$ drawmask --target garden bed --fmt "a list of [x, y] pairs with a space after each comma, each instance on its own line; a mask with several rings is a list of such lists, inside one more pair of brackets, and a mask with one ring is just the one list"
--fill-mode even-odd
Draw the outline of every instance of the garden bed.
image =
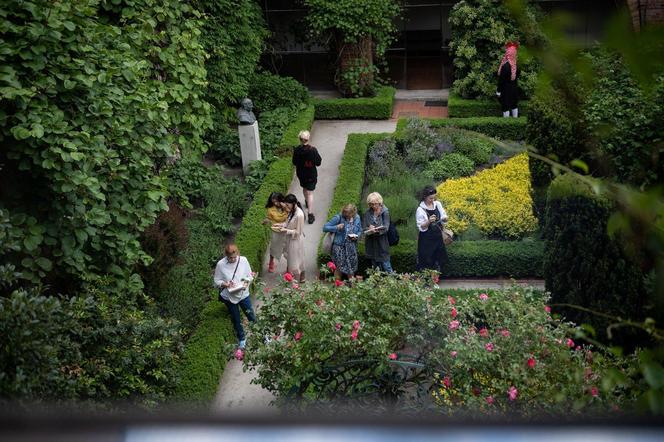
[[[401, 235], [401, 244], [391, 248], [392, 263], [396, 272], [412, 272], [416, 269], [417, 231], [414, 214], [419, 202], [414, 194], [425, 185], [441, 179], [438, 173], [457, 173], [456, 169], [442, 166], [425, 176], [428, 172], [414, 173], [399, 169], [410, 160], [399, 156], [405, 147], [397, 145], [406, 138], [418, 133], [420, 143], [433, 143], [435, 135], [425, 123], [416, 121], [408, 134], [403, 122], [396, 141], [390, 136], [371, 134], [350, 134], [340, 168], [340, 173], [328, 218], [337, 213], [345, 203], [354, 202], [362, 212], [364, 208], [363, 195], [370, 191], [381, 192]], [[458, 229], [461, 239], [448, 247], [450, 261], [443, 276], [450, 277], [542, 277], [543, 243], [535, 238], [536, 232], [535, 219], [517, 213], [521, 220], [511, 221], [509, 213], [514, 207], [498, 204], [492, 209], [501, 232], [496, 232], [478, 221], [485, 231], [479, 233], [477, 228], [452, 222], [455, 215], [455, 203], [451, 201], [443, 203], [448, 209], [452, 225]], [[513, 160], [514, 166], [489, 167], [484, 175], [493, 175], [493, 180], [505, 179], [508, 185], [516, 181], [521, 185], [518, 189], [519, 202], [523, 210], [530, 210], [528, 189], [529, 181], [525, 175], [516, 180], [514, 174], [523, 168], [523, 161], [518, 156]], [[496, 148], [486, 144], [486, 140], [465, 131], [454, 132], [454, 137], [470, 137], [471, 141], [457, 147], [458, 153], [463, 152], [476, 167], [495, 156]], [[384, 174], [384, 178], [368, 183], [362, 172]], [[361, 243], [359, 269], [362, 273], [367, 266]], [[329, 255], [319, 252], [319, 260], [321, 264], [329, 260]], [[374, 171], [375, 166], [387, 168], [383, 171]], [[500, 240], [492, 238], [503, 235]], [[470, 187], [464, 183], [459, 187]], [[483, 194], [488, 193], [483, 190], [477, 190]], [[462, 205], [462, 211], [469, 212]], [[505, 237], [513, 240], [506, 242]]]

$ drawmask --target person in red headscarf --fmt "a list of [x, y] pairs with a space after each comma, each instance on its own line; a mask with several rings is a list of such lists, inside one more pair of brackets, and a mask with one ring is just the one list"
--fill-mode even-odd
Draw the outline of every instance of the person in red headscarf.
[[511, 117], [518, 117], [518, 84], [517, 84], [519, 73], [517, 65], [517, 55], [518, 43], [509, 41], [506, 45], [506, 50], [498, 69], [498, 82], [496, 94], [499, 100], [503, 117], [509, 117], [511, 112]]

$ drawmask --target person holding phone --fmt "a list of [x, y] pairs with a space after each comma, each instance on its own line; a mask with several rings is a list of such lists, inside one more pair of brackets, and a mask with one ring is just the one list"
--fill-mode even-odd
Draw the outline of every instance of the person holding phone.
[[436, 192], [435, 188], [431, 186], [427, 186], [422, 191], [420, 204], [416, 211], [416, 222], [419, 230], [418, 239], [418, 247], [417, 270], [432, 269], [442, 272], [447, 259], [447, 253], [442, 234], [442, 229], [447, 220], [447, 214], [441, 203], [436, 200]]
[[334, 237], [332, 245], [332, 260], [336, 266], [335, 275], [335, 279], [340, 279], [344, 276], [347, 278], [352, 278], [357, 270], [358, 264], [357, 243], [362, 231], [361, 221], [354, 204], [347, 204], [342, 208], [341, 212], [337, 214], [322, 227], [324, 232], [334, 233]]
[[251, 303], [249, 289], [249, 285], [253, 277], [249, 262], [246, 257], [240, 255], [238, 247], [234, 244], [227, 244], [224, 251], [225, 256], [217, 263], [214, 274], [214, 286], [220, 289], [219, 298], [227, 307], [237, 337], [239, 341], [238, 348], [243, 350], [246, 345], [246, 338], [240, 315], [240, 308], [250, 322], [255, 322], [256, 318]]

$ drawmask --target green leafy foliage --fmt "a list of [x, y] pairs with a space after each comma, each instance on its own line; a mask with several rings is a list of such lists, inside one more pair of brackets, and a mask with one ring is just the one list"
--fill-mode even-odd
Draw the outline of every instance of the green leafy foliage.
[[228, 359], [224, 352], [226, 345], [234, 340], [234, 333], [226, 308], [223, 303], [216, 300], [207, 303], [201, 315], [201, 320], [195, 331], [189, 339], [181, 359], [176, 367], [177, 376], [180, 380], [174, 394], [175, 399], [188, 402], [200, 402], [208, 405], [214, 397], [219, 386], [219, 382]]
[[[206, 98], [215, 108], [221, 118], [227, 106], [236, 104], [247, 95], [251, 84], [252, 76], [264, 46], [264, 40], [268, 35], [260, 5], [252, 0], [194, 0], [193, 6], [206, 16], [201, 31], [201, 40], [209, 57], [205, 62], [208, 84]], [[220, 120], [217, 124], [224, 123]]]
[[134, 294], [110, 292], [108, 286], [99, 285], [80, 295], [64, 300], [21, 290], [13, 292], [10, 297], [0, 297], [0, 331], [3, 337], [3, 356], [0, 360], [0, 393], [4, 399], [12, 399], [29, 403], [33, 401], [48, 401], [52, 403], [72, 400], [101, 402], [122, 400], [141, 405], [154, 405], [172, 392], [176, 380], [174, 366], [181, 349], [181, 336], [177, 322], [163, 319], [150, 313], [150, 306], [145, 310], [146, 299], [142, 300], [143, 309], [139, 308]]
[[187, 245], [188, 233], [185, 222], [186, 213], [176, 202], [169, 202], [168, 210], [160, 214], [153, 225], [148, 227], [141, 235], [141, 245], [143, 249], [152, 259], [150, 265], [138, 268], [147, 294], [160, 293], [163, 289], [162, 284], [164, 277], [172, 267], [180, 262], [180, 254]]
[[494, 142], [486, 138], [477, 136], [475, 133], [459, 129], [448, 129], [439, 131], [443, 143], [448, 143], [454, 146], [454, 152], [462, 154], [472, 161], [476, 165], [482, 165], [488, 163], [496, 147]]
[[[526, 123], [526, 118], [482, 117], [469, 117], [466, 118], [425, 119], [432, 128], [452, 127], [481, 133], [496, 139], [517, 141], [525, 139]], [[408, 119], [399, 119], [395, 133], [395, 138], [400, 138], [409, 121]]]
[[[448, 115], [450, 119], [467, 118], [475, 118], [484, 117], [501, 118], [501, 110], [499, 101], [494, 97], [487, 99], [478, 98], [470, 99], [461, 97], [452, 91], [449, 96], [448, 101]], [[519, 114], [520, 118], [529, 116], [530, 100], [520, 100], [518, 104]], [[520, 119], [515, 119], [511, 118], [503, 118], [507, 121], [517, 121]], [[524, 136], [522, 133], [519, 138], [511, 138], [514, 139], [520, 139]], [[471, 130], [475, 129], [467, 128]]]
[[[610, 238], [607, 234], [607, 221], [612, 211], [612, 206], [608, 200], [595, 196], [591, 188], [568, 175], [563, 175], [554, 180], [549, 189], [543, 233], [546, 244], [544, 259], [544, 272], [547, 288], [552, 294], [552, 302], [578, 305], [592, 310], [623, 317], [644, 317], [649, 302], [644, 296], [643, 275], [637, 265], [624, 251], [619, 243], [619, 238]], [[600, 335], [606, 337], [606, 320], [575, 309], [563, 308], [565, 315], [576, 322], [592, 324]]]
[[[507, 41], [519, 41], [522, 45], [519, 51], [518, 67], [520, 71], [519, 78], [519, 86], [525, 96], [530, 96], [536, 84], [538, 68], [537, 64], [526, 56], [527, 51], [523, 44], [543, 39], [537, 32], [524, 32], [513, 19], [503, 3], [490, 0], [465, 0], [454, 4], [449, 18], [452, 29], [451, 49], [454, 56], [455, 80], [453, 84], [454, 92], [464, 98], [490, 98], [495, 100], [498, 67], [504, 52], [504, 46]], [[535, 18], [538, 12], [532, 2], [528, 2], [523, 13]], [[484, 116], [480, 114], [474, 113], [470, 115], [453, 114], [456, 116]], [[499, 115], [493, 112], [488, 115]]]
[[387, 119], [391, 118], [394, 99], [395, 89], [391, 87], [384, 87], [377, 87], [377, 93], [375, 97], [361, 98], [316, 99], [314, 102], [316, 111], [315, 116], [316, 119]]
[[195, 152], [203, 149], [202, 134], [209, 125], [209, 105], [200, 99], [205, 86], [204, 52], [199, 42], [198, 15], [188, 4], [173, 0], [167, 2], [146, 0], [131, 3], [78, 0], [60, 3], [11, 1], [3, 7], [0, 61], [4, 70], [0, 83], [2, 125], [0, 129], [2, 174], [0, 181], [0, 197], [8, 213], [12, 229], [24, 238], [20, 249], [2, 257], [19, 269], [23, 277], [31, 282], [46, 281], [54, 288], [75, 285], [82, 279], [105, 273], [116, 275], [122, 282], [134, 264], [147, 258], [140, 248], [138, 236], [166, 208], [165, 189], [157, 167], [178, 150]]
[[300, 106], [308, 104], [310, 97], [309, 90], [296, 80], [290, 77], [282, 77], [271, 73], [263, 72], [257, 72], [253, 76], [250, 82], [248, 96], [252, 99], [255, 109], [259, 114], [265, 111], [269, 111], [278, 108], [284, 108], [299, 109]]
[[460, 153], [453, 152], [448, 154], [445, 154], [438, 159], [429, 162], [423, 172], [425, 175], [433, 181], [443, 181], [450, 178], [457, 178], [470, 175], [474, 172], [475, 164], [473, 160]]
[[367, 0], [360, 2], [349, 0], [302, 0], [308, 11], [306, 18], [309, 33], [315, 38], [332, 46], [338, 55], [337, 84], [344, 94], [354, 96], [374, 93], [375, 68], [374, 55], [380, 60], [393, 40], [396, 32], [395, 18], [400, 14], [400, 3], [394, 0]]
[[[412, 275], [372, 275], [367, 280], [354, 282], [352, 288], [316, 282], [302, 287], [285, 283], [274, 289], [262, 307], [263, 320], [252, 324], [245, 361], [246, 367], [257, 371], [256, 382], [276, 395], [282, 401], [295, 399], [300, 401], [317, 400], [327, 401], [365, 399], [352, 395], [366, 383], [377, 386], [409, 355], [415, 354], [423, 365], [421, 374], [425, 383], [434, 385], [429, 410], [449, 414], [471, 411], [486, 414], [508, 412], [522, 415], [586, 413], [592, 410], [607, 412], [613, 406], [631, 405], [633, 398], [619, 386], [601, 383], [612, 367], [629, 368], [629, 359], [595, 353], [588, 347], [573, 349], [572, 328], [567, 324], [551, 318], [545, 309], [546, 298], [534, 291], [515, 287], [504, 290], [487, 292], [430, 290], [430, 274]], [[330, 384], [311, 382], [319, 376], [335, 377], [333, 369], [353, 361], [368, 361], [373, 365], [375, 377], [346, 378], [349, 389], [324, 390]], [[389, 391], [391, 404], [420, 405], [408, 403], [407, 393], [400, 388]], [[273, 337], [266, 343], [265, 336]]]

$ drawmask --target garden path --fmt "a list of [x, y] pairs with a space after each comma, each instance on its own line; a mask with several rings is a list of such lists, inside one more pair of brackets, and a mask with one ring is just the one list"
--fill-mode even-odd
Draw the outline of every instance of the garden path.
[[[317, 147], [323, 159], [322, 164], [318, 169], [319, 177], [314, 197], [314, 212], [316, 219], [312, 225], [305, 224], [305, 269], [308, 280], [317, 277], [317, 251], [322, 231], [333, 195], [348, 134], [353, 133], [372, 133], [393, 132], [396, 128], [396, 120], [371, 121], [363, 120], [339, 120], [335, 121], [315, 121], [311, 131], [311, 144]], [[268, 404], [273, 398], [271, 393], [259, 386], [251, 383], [256, 373], [252, 371], [242, 371], [242, 362], [232, 359], [226, 365], [213, 406], [213, 411], [220, 414], [242, 416], [261, 414], [277, 414], [278, 410]], [[268, 287], [275, 285], [279, 276], [287, 270], [284, 258], [279, 262], [273, 274], [267, 273], [267, 255], [261, 273]], [[295, 176], [288, 191], [294, 194], [303, 202], [302, 190]], [[254, 306], [259, 309], [261, 304], [258, 300]]]

